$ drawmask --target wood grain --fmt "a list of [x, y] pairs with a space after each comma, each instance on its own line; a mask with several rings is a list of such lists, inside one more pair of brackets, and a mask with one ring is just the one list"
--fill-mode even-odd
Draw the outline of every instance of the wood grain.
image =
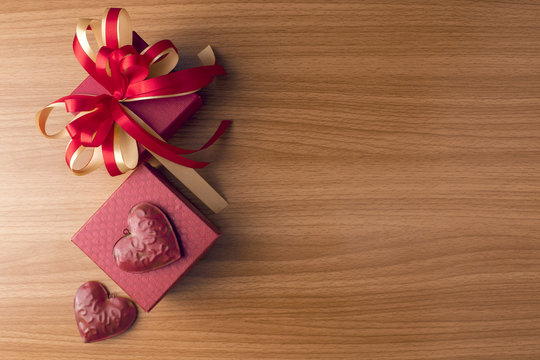
[[170, 38], [188, 60], [210, 42], [230, 74], [203, 91], [205, 106], [173, 139], [173, 143], [194, 147], [223, 119], [233, 119], [234, 125], [220, 143], [200, 157], [214, 162], [201, 172], [230, 202], [230, 208], [211, 218], [225, 235], [151, 313], [141, 313], [132, 330], [117, 338], [94, 344], [83, 344], [77, 333], [72, 311], [73, 292], [86, 280], [99, 280], [119, 295], [124, 293], [68, 240], [126, 177], [109, 178], [103, 170], [82, 178], [70, 175], [63, 161], [64, 142], [43, 139], [32, 125], [36, 110], [68, 92], [85, 77], [70, 48], [77, 17], [100, 16], [109, 1], [4, 1], [0, 13], [0, 338], [0, 359], [319, 359], [540, 359], [540, 1], [199, 1], [195, 2], [123, 1], [114, 5], [128, 8], [136, 30], [150, 42]]

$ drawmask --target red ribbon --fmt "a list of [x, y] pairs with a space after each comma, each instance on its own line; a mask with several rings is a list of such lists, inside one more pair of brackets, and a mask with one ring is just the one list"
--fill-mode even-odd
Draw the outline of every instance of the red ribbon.
[[71, 158], [80, 147], [95, 147], [102, 146], [103, 159], [108, 172], [113, 176], [121, 174], [114, 157], [114, 123], [118, 124], [123, 130], [140, 144], [155, 154], [181, 165], [192, 168], [202, 168], [210, 163], [196, 161], [180, 156], [197, 152], [210, 146], [222, 135], [231, 121], [223, 121], [215, 133], [201, 148], [194, 150], [184, 149], [170, 145], [149, 133], [123, 110], [119, 102], [131, 99], [139, 99], [151, 97], [178, 96], [195, 91], [210, 84], [216, 76], [226, 74], [225, 70], [218, 64], [187, 69], [148, 79], [150, 65], [160, 59], [164, 51], [170, 48], [176, 49], [169, 40], [162, 40], [146, 49], [142, 54], [138, 53], [132, 45], [119, 46], [117, 30], [118, 17], [121, 9], [108, 9], [105, 25], [105, 45], [100, 48], [95, 62], [86, 54], [76, 34], [73, 43], [74, 54], [87, 73], [107, 89], [108, 94], [96, 95], [70, 95], [59, 99], [53, 103], [64, 102], [67, 111], [72, 113], [89, 112], [75, 119], [65, 127], [72, 140], [66, 151], [66, 161], [69, 166]]

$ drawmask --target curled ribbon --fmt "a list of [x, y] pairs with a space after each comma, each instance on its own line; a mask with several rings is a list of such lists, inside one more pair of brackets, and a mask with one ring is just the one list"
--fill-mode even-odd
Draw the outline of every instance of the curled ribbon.
[[[43, 135], [49, 138], [70, 138], [64, 157], [71, 171], [77, 175], [85, 175], [104, 164], [109, 174], [115, 176], [136, 168], [139, 160], [138, 143], [146, 149], [214, 212], [220, 212], [228, 203], [192, 169], [205, 167], [209, 163], [192, 160], [182, 156], [202, 150], [212, 145], [225, 131], [231, 121], [223, 121], [214, 134], [201, 148], [195, 150], [183, 149], [168, 144], [147, 124], [123, 104], [127, 102], [181, 96], [193, 93], [211, 83], [215, 76], [224, 75], [226, 71], [215, 62], [215, 57], [210, 45], [198, 54], [204, 66], [173, 72], [179, 58], [177, 50], [170, 40], [161, 40], [138, 53], [132, 45], [132, 28], [129, 16], [125, 9], [108, 8], [101, 19], [79, 19], [73, 43], [74, 54], [85, 70], [109, 92], [101, 95], [68, 95], [51, 103], [36, 113], [36, 125]], [[44, 129], [52, 110], [62, 106], [69, 112], [77, 114], [61, 131], [50, 134]], [[76, 168], [77, 160], [86, 148], [92, 151], [90, 158], [82, 167]], [[88, 29], [92, 31], [98, 46], [97, 52], [90, 46], [87, 36]]]
[[[170, 40], [161, 40], [138, 53], [132, 45], [132, 29], [130, 19], [126, 9], [112, 8], [106, 10], [102, 19], [79, 19], [73, 45], [75, 56], [86, 71], [107, 90], [109, 94], [95, 95], [68, 95], [53, 102], [36, 113], [36, 125], [43, 135], [49, 138], [71, 137], [66, 150], [65, 159], [71, 171], [78, 175], [84, 175], [104, 164], [110, 175], [115, 176], [135, 168], [138, 163], [138, 143], [157, 157], [190, 168], [203, 168], [209, 163], [192, 160], [182, 156], [202, 150], [213, 144], [225, 131], [231, 121], [223, 121], [209, 141], [197, 150], [182, 149], [168, 144], [141, 119], [122, 104], [126, 102], [180, 96], [190, 94], [211, 83], [216, 75], [225, 75], [225, 70], [216, 63], [212, 50], [209, 46], [199, 54], [204, 66], [179, 71], [171, 73], [178, 61], [178, 52]], [[60, 132], [49, 134], [44, 128], [51, 112], [58, 107], [64, 107], [69, 112], [78, 113]], [[93, 150], [90, 159], [81, 169], [75, 167], [78, 158], [87, 147]], [[86, 30], [92, 30], [99, 48], [97, 52], [89, 45]]]

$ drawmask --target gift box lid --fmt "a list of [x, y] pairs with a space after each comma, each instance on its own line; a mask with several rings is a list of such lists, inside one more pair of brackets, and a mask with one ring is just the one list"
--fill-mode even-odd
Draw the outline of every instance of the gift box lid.
[[[220, 235], [219, 230], [156, 170], [149, 165], [141, 164], [81, 228], [73, 237], [72, 241], [88, 256], [142, 308], [149, 312], [181, 276], [204, 254]], [[132, 273], [121, 270], [116, 264], [113, 257], [113, 248], [115, 244], [123, 235], [123, 231], [127, 226], [128, 213], [133, 206], [142, 202], [147, 202], [156, 206], [166, 214], [176, 233], [181, 249], [182, 257], [173, 263], [161, 268], [142, 273]]]

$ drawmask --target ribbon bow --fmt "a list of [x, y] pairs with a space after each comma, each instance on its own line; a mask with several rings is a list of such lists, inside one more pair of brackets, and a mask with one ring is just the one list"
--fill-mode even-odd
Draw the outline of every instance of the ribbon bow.
[[[107, 90], [109, 94], [95, 95], [69, 95], [52, 102], [36, 114], [36, 125], [43, 135], [50, 138], [71, 137], [64, 156], [71, 171], [78, 175], [84, 175], [104, 164], [110, 175], [115, 176], [135, 168], [138, 163], [138, 143], [164, 163], [171, 162], [190, 168], [203, 168], [209, 163], [196, 161], [181, 156], [202, 150], [213, 144], [225, 131], [231, 121], [223, 121], [212, 137], [201, 148], [194, 150], [183, 149], [169, 144], [141, 119], [124, 105], [125, 102], [180, 96], [190, 94], [211, 83], [216, 75], [225, 75], [225, 70], [219, 65], [215, 64], [215, 57], [209, 46], [199, 54], [204, 66], [179, 71], [171, 73], [178, 61], [178, 52], [170, 40], [161, 40], [138, 53], [132, 45], [132, 30], [130, 18], [126, 10], [117, 8], [106, 9], [103, 19], [79, 19], [73, 45], [75, 56], [86, 71]], [[47, 119], [54, 108], [64, 106], [68, 112], [78, 113], [63, 129], [56, 133], [50, 134], [45, 130]], [[82, 168], [75, 168], [76, 160], [87, 147], [93, 150], [90, 159]], [[87, 30], [92, 30], [99, 48], [97, 53], [90, 47], [87, 37]]]

